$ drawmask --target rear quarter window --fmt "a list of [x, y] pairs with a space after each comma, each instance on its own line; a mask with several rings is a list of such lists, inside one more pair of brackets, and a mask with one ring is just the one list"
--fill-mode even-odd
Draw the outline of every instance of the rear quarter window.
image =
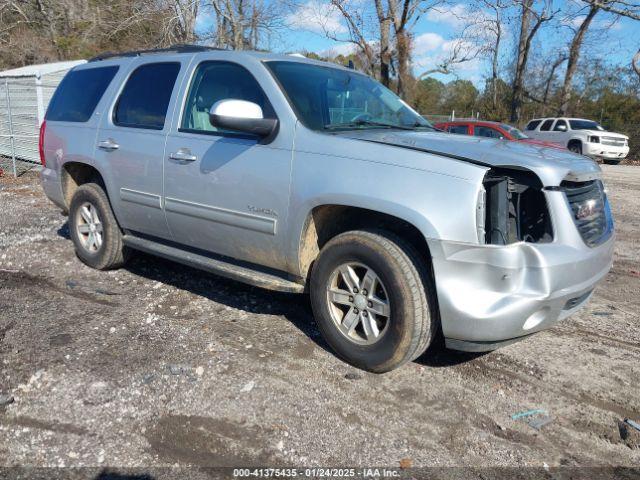
[[535, 130], [542, 120], [532, 120], [526, 125], [525, 129], [528, 130]]
[[45, 119], [49, 121], [84, 122], [89, 120], [107, 88], [118, 70], [119, 66], [109, 66], [86, 69], [73, 70], [68, 73], [57, 88], [48, 107]]
[[468, 126], [466, 125], [452, 125], [448, 127], [447, 131], [450, 133], [467, 135], [468, 133]]

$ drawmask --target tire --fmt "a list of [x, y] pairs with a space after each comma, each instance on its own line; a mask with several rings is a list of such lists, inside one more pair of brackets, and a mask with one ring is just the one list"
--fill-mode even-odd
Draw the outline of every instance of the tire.
[[[113, 214], [108, 198], [103, 188], [95, 183], [87, 183], [78, 187], [71, 200], [69, 210], [69, 225], [70, 235], [75, 247], [76, 253], [82, 262], [95, 269], [104, 270], [119, 268], [124, 264], [128, 256], [128, 252], [122, 241], [122, 233]], [[99, 242], [95, 239], [98, 233], [101, 233]], [[91, 223], [94, 223], [95, 230], [91, 231]], [[87, 217], [92, 218], [90, 223]], [[91, 232], [94, 236], [91, 241]]]
[[615, 160], [603, 159], [603, 163], [611, 165], [617, 165], [622, 161], [620, 160]]
[[[427, 348], [435, 336], [437, 329], [436, 297], [432, 281], [424, 263], [416, 253], [411, 245], [391, 233], [375, 230], [358, 230], [344, 233], [333, 238], [323, 247], [313, 267], [310, 282], [310, 292], [312, 307], [320, 332], [339, 357], [359, 368], [378, 373], [390, 371], [420, 356]], [[378, 279], [374, 292], [363, 292], [367, 272], [371, 270]], [[351, 276], [351, 286], [359, 285], [357, 289], [350, 289], [342, 272], [346, 264], [358, 280]], [[350, 292], [348, 299], [341, 293], [337, 295], [342, 303], [332, 303], [328, 289], [336, 292]], [[381, 299], [386, 299], [388, 315], [373, 313], [385, 311], [385, 307], [381, 306]], [[368, 333], [376, 330], [380, 333], [367, 336], [364, 319], [369, 322]], [[377, 302], [363, 308], [363, 297]], [[374, 307], [367, 317], [362, 317], [369, 307]], [[359, 318], [352, 323], [354, 312], [358, 312]], [[355, 323], [354, 329], [347, 328]]]
[[581, 144], [575, 142], [570, 144], [569, 143], [568, 150], [570, 151], [581, 155], [582, 153], [582, 149]]

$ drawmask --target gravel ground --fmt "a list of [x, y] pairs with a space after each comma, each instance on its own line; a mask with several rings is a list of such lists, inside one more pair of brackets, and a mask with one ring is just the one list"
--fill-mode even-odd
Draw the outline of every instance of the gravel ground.
[[[139, 253], [125, 269], [103, 273], [86, 267], [75, 257], [65, 217], [43, 196], [35, 173], [0, 180], [0, 394], [12, 395], [15, 401], [0, 408], [0, 466], [58, 467], [130, 468], [148, 471], [153, 468], [194, 466], [190, 473], [207, 476], [206, 470], [195, 468], [237, 465], [471, 467], [552, 467], [640, 466], [639, 431], [622, 434], [617, 422], [627, 417], [640, 422], [640, 334], [638, 327], [640, 280], [640, 167], [603, 166], [617, 224], [618, 237], [614, 267], [587, 307], [557, 327], [485, 356], [460, 354], [438, 349], [394, 372], [379, 376], [358, 371], [334, 357], [316, 330], [306, 298], [249, 287]], [[510, 415], [532, 409], [546, 409], [552, 421], [538, 430]]]

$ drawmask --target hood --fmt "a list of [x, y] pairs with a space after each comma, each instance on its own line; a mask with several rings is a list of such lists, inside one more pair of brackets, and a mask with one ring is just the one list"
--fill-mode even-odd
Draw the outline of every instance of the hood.
[[413, 131], [370, 129], [366, 130], [340, 132], [336, 134], [350, 139], [379, 143], [429, 153], [457, 160], [489, 167], [504, 167], [534, 171], [544, 186], [558, 186], [563, 180], [578, 181], [585, 181], [600, 177], [600, 167], [592, 159], [564, 150], [526, 143], [428, 131]]
[[616, 138], [628, 140], [629, 137], [623, 134], [606, 131], [598, 130], [582, 130], [580, 131], [588, 135], [603, 137]]
[[567, 150], [564, 146], [558, 143], [540, 140], [529, 138], [517, 140], [516, 141], [527, 144], [540, 146], [544, 147], [555, 148], [563, 150]]

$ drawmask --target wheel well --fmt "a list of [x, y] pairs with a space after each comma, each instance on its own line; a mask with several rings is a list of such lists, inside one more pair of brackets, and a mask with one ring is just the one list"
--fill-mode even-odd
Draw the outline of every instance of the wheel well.
[[571, 147], [572, 145], [576, 145], [580, 146], [581, 149], [582, 147], [582, 141], [578, 139], [571, 139], [568, 143], [568, 145], [566, 146]]
[[430, 262], [430, 255], [428, 245], [422, 233], [414, 226], [406, 221], [394, 216], [363, 208], [339, 205], [323, 205], [314, 208], [307, 218], [300, 241], [299, 252], [299, 270], [303, 278], [307, 277], [313, 263], [318, 255], [321, 248], [332, 238], [339, 234], [347, 231], [365, 228], [377, 228], [394, 233], [410, 243], [425, 262]]
[[62, 186], [65, 204], [68, 207], [75, 192], [80, 185], [93, 182], [98, 183], [104, 187], [104, 182], [98, 170], [91, 166], [83, 163], [73, 162], [68, 162], [63, 165], [62, 172]]

